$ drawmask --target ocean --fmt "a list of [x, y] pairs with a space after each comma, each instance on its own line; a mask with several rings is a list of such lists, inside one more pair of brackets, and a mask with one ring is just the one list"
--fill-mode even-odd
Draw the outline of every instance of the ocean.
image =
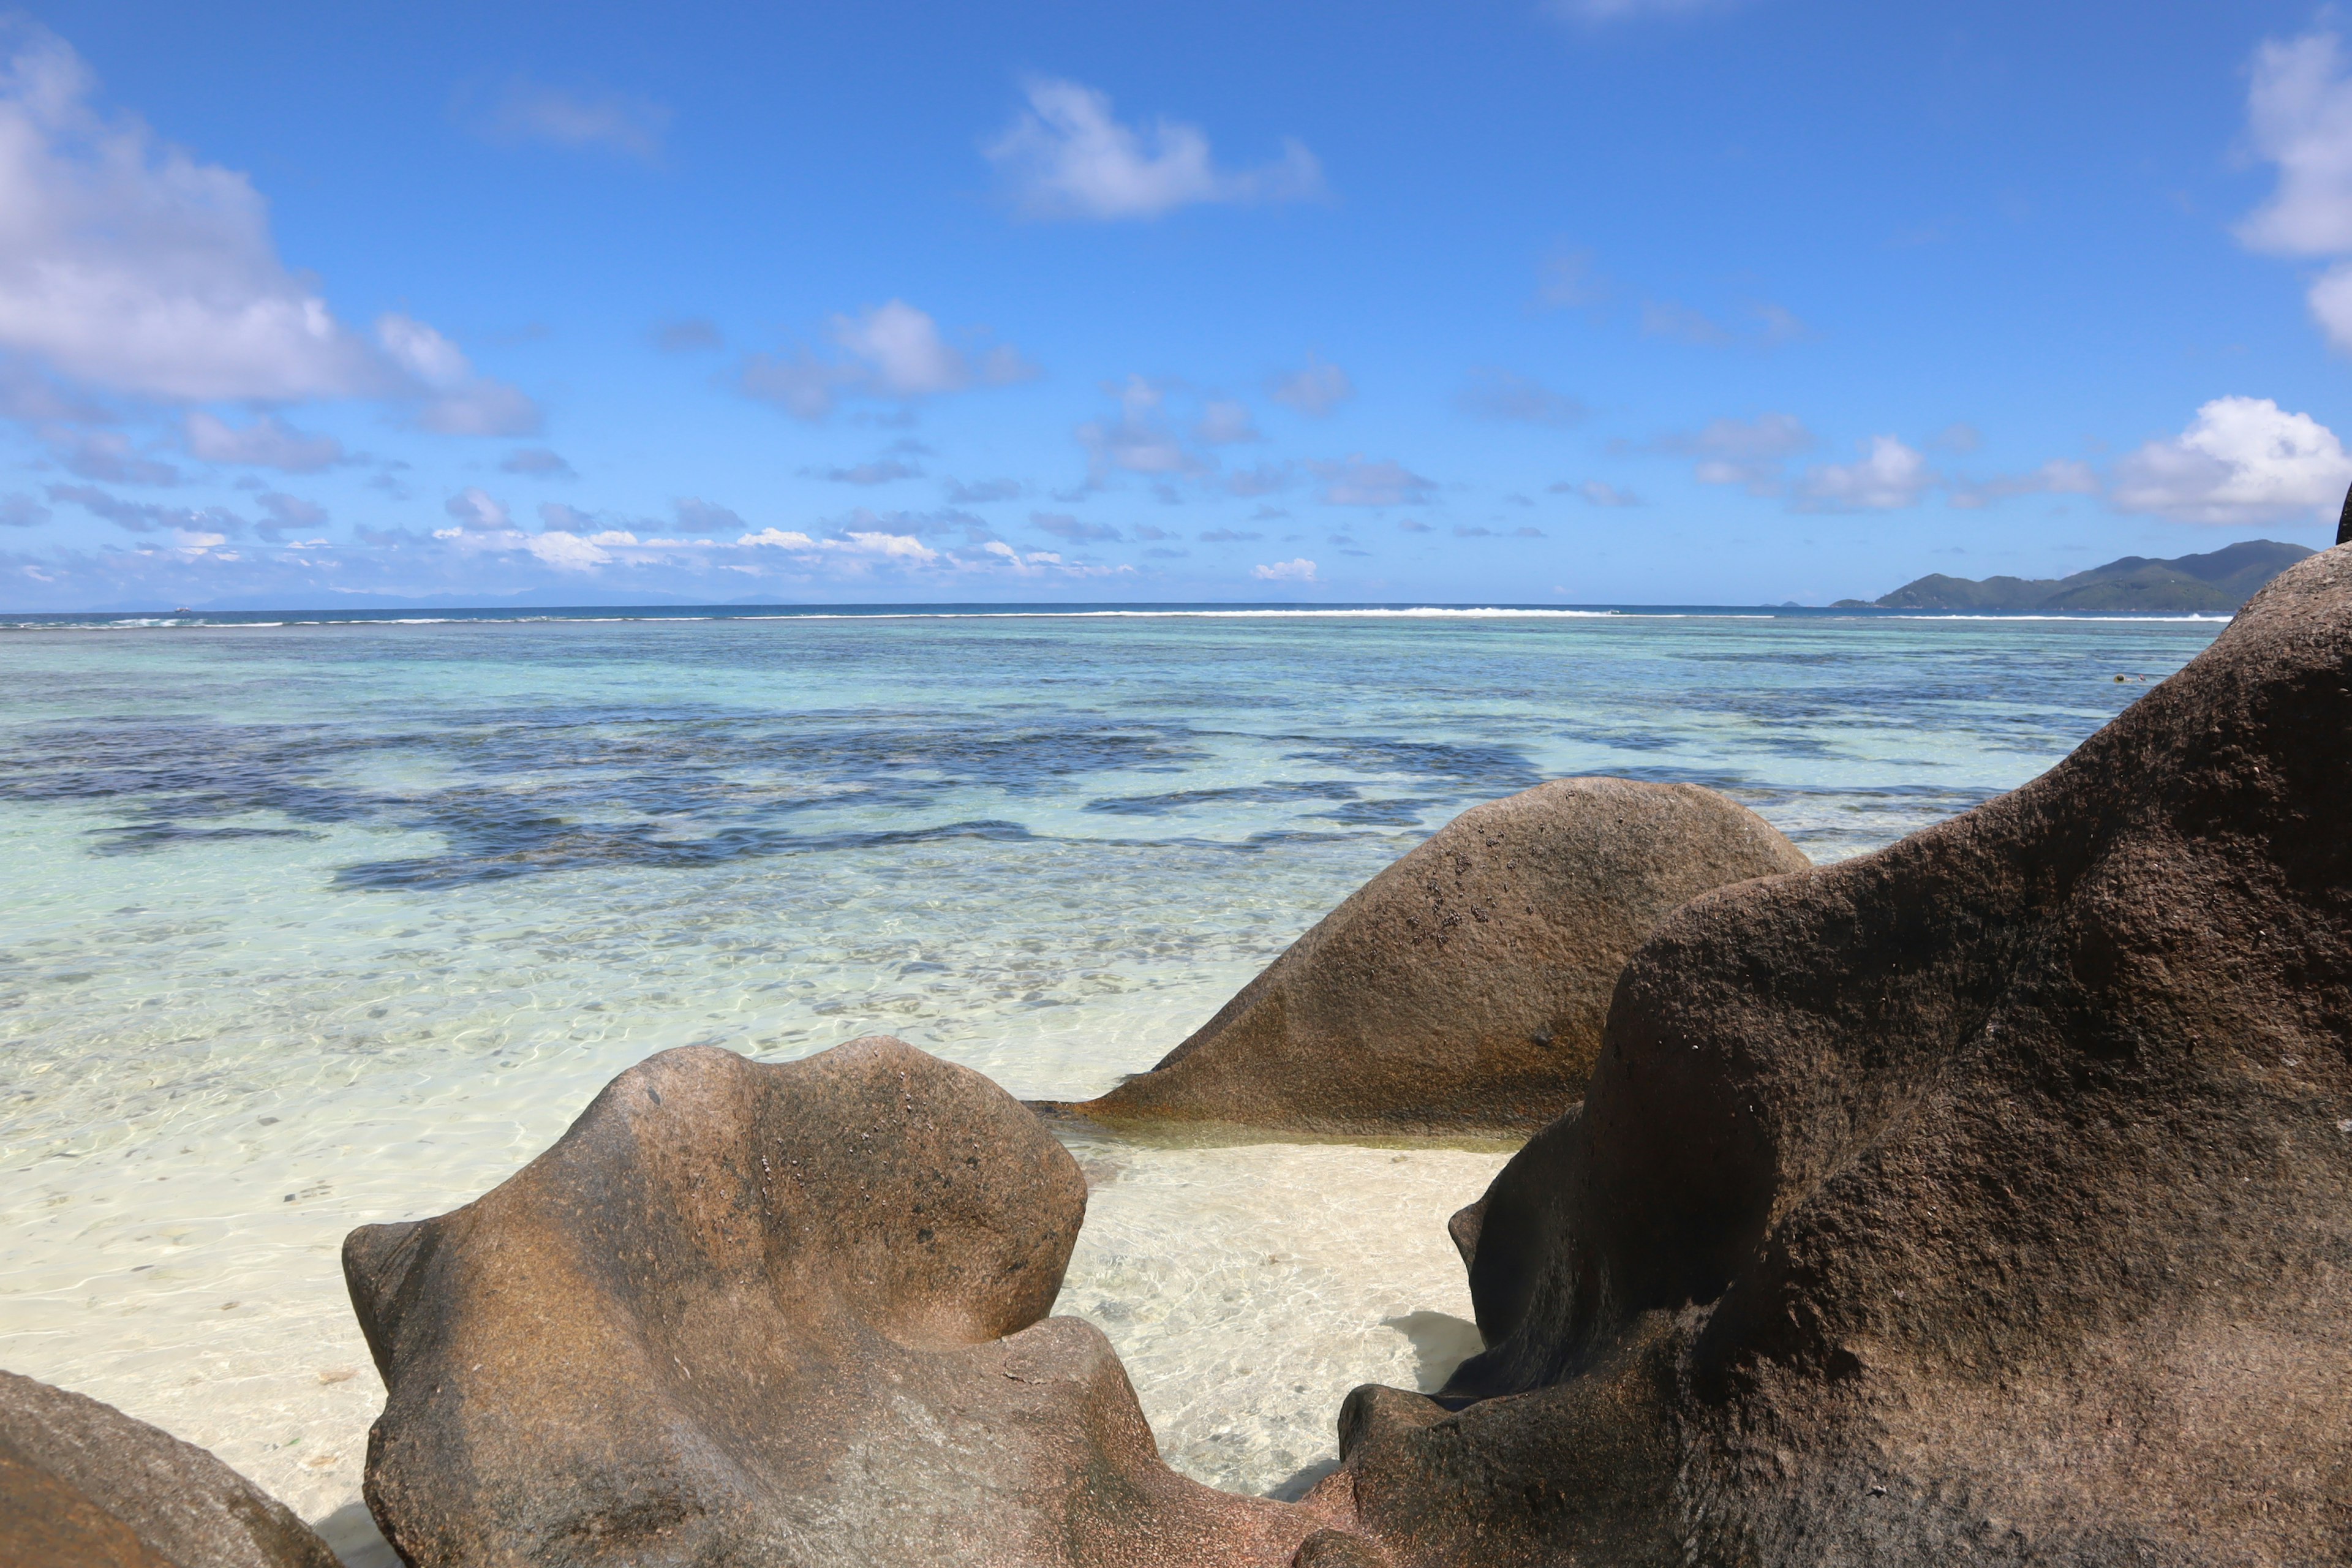
[[[1864, 852], [2031, 779], [2211, 640], [2218, 619], [1940, 617], [1815, 612], [914, 607], [0, 618], [0, 1365], [94, 1395], [212, 1450], [366, 1559], [360, 1470], [382, 1392], [343, 1294], [337, 1247], [352, 1226], [436, 1214], [478, 1195], [549, 1144], [611, 1076], [656, 1050], [698, 1042], [783, 1060], [870, 1033], [893, 1033], [1031, 1098], [1084, 1099], [1152, 1064], [1346, 893], [1466, 807], [1559, 775], [1599, 773], [1706, 784], [1755, 808], [1821, 862]], [[1477, 1342], [1444, 1222], [1507, 1157], [1501, 1144], [1081, 1142], [1090, 1211], [1058, 1308], [1096, 1321], [1118, 1347], [1171, 1464], [1214, 1486], [1293, 1497], [1330, 1467], [1340, 1397], [1365, 1381], [1433, 1388]]]

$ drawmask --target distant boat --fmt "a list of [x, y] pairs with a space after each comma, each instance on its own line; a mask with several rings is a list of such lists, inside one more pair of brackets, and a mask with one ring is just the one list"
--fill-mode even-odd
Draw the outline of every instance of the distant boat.
[[176, 616], [192, 615], [193, 611], [189, 607], [182, 606], [174, 609], [172, 613]]

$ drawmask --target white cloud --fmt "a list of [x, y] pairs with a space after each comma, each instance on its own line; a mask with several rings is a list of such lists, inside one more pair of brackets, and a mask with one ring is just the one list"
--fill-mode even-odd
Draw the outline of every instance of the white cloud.
[[269, 233], [267, 205], [244, 174], [197, 162], [131, 115], [106, 116], [89, 104], [95, 79], [65, 42], [35, 26], [16, 24], [0, 76], [0, 346], [33, 356], [69, 378], [117, 392], [181, 401], [310, 398], [375, 391], [385, 378], [368, 349], [337, 321], [312, 284], [282, 266]]
[[1316, 581], [1317, 563], [1310, 559], [1300, 558], [1288, 561], [1254, 565], [1251, 576], [1260, 580], [1312, 583]]
[[471, 487], [448, 499], [444, 509], [447, 514], [457, 521], [461, 531], [471, 532], [496, 532], [510, 530], [510, 515], [506, 508], [478, 487]]
[[[2271, 197], [2234, 228], [2240, 241], [2256, 251], [2292, 256], [2340, 256], [2352, 251], [2352, 82], [2338, 34], [2323, 28], [2286, 41], [2266, 40], [2255, 50], [2248, 106], [2249, 135], [2258, 154], [2279, 166], [2278, 185]], [[2352, 263], [2338, 261], [2311, 284], [2306, 298], [2310, 311], [2334, 347], [2352, 353]]]
[[465, 353], [437, 330], [401, 314], [387, 313], [376, 324], [377, 338], [388, 357], [430, 394], [415, 417], [417, 426], [438, 434], [496, 437], [536, 435], [543, 422], [540, 408], [528, 395], [506, 383], [476, 375]]
[[331, 437], [304, 435], [266, 414], [240, 429], [203, 410], [188, 413], [182, 432], [189, 454], [204, 461], [270, 468], [295, 474], [322, 471], [343, 461], [345, 453], [340, 442]]
[[1103, 390], [1119, 400], [1120, 411], [1117, 419], [1083, 422], [1073, 433], [1089, 455], [1089, 477], [1097, 482], [1113, 469], [1152, 475], [1182, 475], [1202, 471], [1208, 465], [1186, 449], [1162, 419], [1165, 393], [1160, 386], [1141, 376], [1131, 374], [1124, 384], [1104, 384]]
[[1351, 380], [1342, 369], [1321, 360], [1311, 352], [1299, 370], [1279, 374], [1268, 382], [1268, 395], [1275, 400], [1310, 416], [1322, 416], [1355, 395]]
[[1304, 144], [1286, 139], [1281, 159], [1256, 170], [1223, 171], [1215, 165], [1207, 138], [1197, 127], [1162, 120], [1139, 132], [1115, 121], [1108, 95], [1070, 81], [1037, 78], [1025, 85], [1029, 107], [1004, 133], [983, 148], [1021, 212], [1032, 217], [1110, 220], [1154, 217], [1183, 205], [1208, 203], [1278, 202], [1311, 198], [1325, 194], [1319, 164]]
[[649, 100], [598, 87], [566, 89], [520, 79], [510, 83], [486, 113], [475, 117], [476, 131], [491, 141], [508, 143], [531, 142], [570, 149], [603, 149], [652, 163], [658, 157], [671, 110]]
[[1890, 434], [1871, 437], [1864, 458], [1857, 463], [1816, 465], [1806, 471], [1798, 483], [1796, 493], [1800, 506], [1810, 510], [1895, 510], [1913, 505], [1937, 479], [1922, 453]]
[[881, 532], [853, 531], [839, 539], [827, 539], [820, 542], [820, 548], [849, 554], [888, 560], [929, 563], [939, 560], [939, 552], [912, 536]]
[[749, 395], [779, 403], [796, 416], [812, 420], [828, 416], [840, 397], [855, 395], [909, 401], [961, 391], [976, 384], [1004, 384], [1034, 378], [1038, 371], [1009, 345], [976, 345], [970, 353], [947, 342], [931, 315], [896, 298], [856, 315], [836, 314], [828, 320], [827, 334], [839, 352], [835, 357], [819, 357], [804, 348], [788, 355], [754, 354], [747, 360], [739, 376], [739, 386]]
[[2237, 226], [2238, 237], [2252, 248], [2278, 254], [2323, 255], [2352, 251], [2352, 81], [2347, 81], [2340, 37], [2331, 31], [2317, 31], [2287, 41], [2265, 40], [2255, 52], [2249, 99], [2249, 133], [2259, 155], [2279, 165], [2279, 184], [2272, 197]]
[[1322, 498], [1327, 504], [1376, 506], [1422, 504], [1436, 482], [1413, 473], [1393, 459], [1366, 460], [1360, 453], [1339, 462], [1309, 463], [1309, 468], [1328, 483]]
[[804, 532], [780, 530], [772, 526], [754, 532], [747, 531], [734, 542], [740, 545], [751, 547], [794, 550], [810, 550], [814, 548], [814, 541]]
[[518, 536], [523, 548], [544, 563], [562, 571], [585, 572], [612, 562], [614, 557], [598, 543], [568, 531], [550, 531], [540, 533]]
[[2096, 495], [2102, 488], [2097, 475], [2087, 463], [2073, 459], [2050, 459], [2035, 469], [2021, 475], [2005, 476], [1979, 481], [1955, 481], [1948, 504], [1963, 510], [1976, 510], [1997, 500], [2027, 494]]
[[2189, 426], [2178, 437], [2149, 442], [2118, 463], [2109, 502], [2118, 510], [2152, 513], [2178, 521], [2233, 525], [2333, 518], [2352, 479], [2352, 462], [2336, 435], [2305, 414], [2284, 412], [2273, 400], [2226, 395], [2202, 405]]
[[833, 337], [849, 354], [869, 365], [875, 387], [890, 395], [912, 398], [960, 390], [971, 382], [972, 371], [963, 355], [944, 342], [930, 315], [895, 299], [856, 318], [834, 317]]
[[1467, 386], [1455, 396], [1456, 408], [1477, 417], [1500, 422], [1519, 422], [1563, 428], [1581, 421], [1589, 411], [1578, 399], [1550, 391], [1534, 379], [1505, 370], [1484, 368], [1471, 371]]

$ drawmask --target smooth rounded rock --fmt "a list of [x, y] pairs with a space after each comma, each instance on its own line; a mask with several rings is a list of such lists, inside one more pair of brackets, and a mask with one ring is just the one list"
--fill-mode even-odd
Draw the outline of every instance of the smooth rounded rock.
[[100, 1402], [13, 1373], [0, 1372], [0, 1568], [337, 1568], [336, 1558], [322, 1541], [288, 1510], [210, 1454]]
[[1525, 1132], [1546, 1124], [1585, 1092], [1612, 990], [1625, 960], [1671, 910], [1725, 884], [1804, 868], [1805, 856], [1756, 814], [1704, 787], [1593, 777], [1559, 780], [1468, 810], [1351, 895], [1152, 1069], [1073, 1110], [1108, 1125], [1184, 1121], [1334, 1133]]
[[2041, 778], [1978, 809], [1843, 865], [1724, 890], [1673, 915], [1626, 967], [1582, 1110], [1529, 1145], [1496, 1180], [1471, 1235], [1473, 1296], [1493, 1342], [1455, 1374], [1459, 1414], [1402, 1394], [1361, 1398], [1346, 1468], [1360, 1522], [1404, 1564], [1629, 1563], [2207, 1564], [2344, 1561], [2352, 1473], [2352, 549], [2336, 548], [2282, 574], [2206, 651]]
[[616, 1078], [554, 1146], [479, 1200], [436, 1219], [355, 1230], [344, 1248], [352, 1298], [390, 1394], [369, 1445], [366, 1497], [389, 1542], [415, 1568], [512, 1564], [815, 1568], [851, 1563], [1278, 1568], [1327, 1518], [1300, 1507], [1215, 1492], [1167, 1469], [1108, 1342], [1080, 1320], [1046, 1317], [1084, 1215], [1085, 1185], [1076, 1163], [1031, 1111], [978, 1074], [878, 1037], [777, 1066], [701, 1047], [663, 1052]]

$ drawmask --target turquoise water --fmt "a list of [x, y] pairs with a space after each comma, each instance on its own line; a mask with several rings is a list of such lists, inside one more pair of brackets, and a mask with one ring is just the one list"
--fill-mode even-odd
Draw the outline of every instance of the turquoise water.
[[[314, 1519], [350, 1506], [380, 1391], [343, 1300], [334, 1250], [352, 1225], [443, 1211], [494, 1184], [552, 1139], [608, 1077], [656, 1049], [699, 1041], [782, 1058], [882, 1031], [984, 1070], [1022, 1096], [1083, 1097], [1155, 1060], [1346, 892], [1467, 805], [1568, 773], [1690, 780], [1727, 791], [1824, 861], [1874, 847], [2035, 775], [2212, 638], [2218, 622], [1805, 616], [1290, 614], [494, 620], [0, 630], [0, 1364], [89, 1392], [210, 1447]], [[1475, 1342], [1443, 1217], [1477, 1194], [1501, 1151], [1276, 1143], [1222, 1149], [1086, 1146], [1091, 1216], [1064, 1297], [1118, 1342], [1171, 1463], [1220, 1486], [1294, 1491], [1329, 1461], [1338, 1398], [1355, 1383], [1429, 1381]]]

